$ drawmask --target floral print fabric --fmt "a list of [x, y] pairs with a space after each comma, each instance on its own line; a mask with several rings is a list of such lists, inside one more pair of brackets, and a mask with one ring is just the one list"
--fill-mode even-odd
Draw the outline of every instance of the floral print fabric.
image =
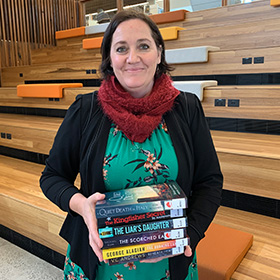
[[[120, 131], [116, 125], [112, 125], [109, 135], [103, 165], [103, 173], [105, 184], [107, 191], [112, 191], [121, 189], [165, 182], [167, 180], [176, 180], [178, 172], [178, 164], [174, 148], [167, 129], [166, 125], [163, 121], [153, 132], [150, 138], [146, 139], [143, 143], [132, 142]], [[156, 263], [149, 263], [131, 262], [124, 264], [109, 266], [103, 262], [98, 267], [96, 280], [170, 280], [168, 259], [164, 259]], [[65, 280], [73, 279], [78, 280], [87, 279], [80, 267], [70, 261], [70, 246], [69, 246], [66, 258], [64, 273], [65, 273]], [[186, 280], [196, 279], [197, 274], [196, 265], [189, 266], [190, 273]]]
[[143, 185], [148, 185], [165, 182], [167, 180], [176, 180], [178, 172], [178, 164], [174, 148], [167, 130], [166, 124], [163, 121], [147, 140], [144, 143], [132, 142], [114, 125], [111, 127], [104, 160], [103, 174], [107, 190], [110, 191], [126, 188], [135, 187]]

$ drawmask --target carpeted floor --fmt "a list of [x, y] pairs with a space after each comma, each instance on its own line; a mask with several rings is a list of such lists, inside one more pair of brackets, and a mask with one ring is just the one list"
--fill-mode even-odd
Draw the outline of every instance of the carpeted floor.
[[4, 239], [0, 238], [0, 279], [3, 280], [63, 280], [63, 271], [39, 258], [24, 250], [9, 242]]

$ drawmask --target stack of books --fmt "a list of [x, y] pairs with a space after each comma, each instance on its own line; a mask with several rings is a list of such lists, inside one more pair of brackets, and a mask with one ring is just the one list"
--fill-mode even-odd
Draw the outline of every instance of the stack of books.
[[187, 219], [186, 215], [187, 201], [187, 197], [176, 182], [172, 181], [167, 183], [126, 189], [105, 193], [105, 199], [96, 203], [96, 215], [98, 223], [99, 235], [103, 242], [102, 254], [104, 259], [109, 260], [109, 265], [119, 264], [138, 260], [149, 259], [184, 253], [184, 247], [189, 244], [189, 238], [187, 235]]

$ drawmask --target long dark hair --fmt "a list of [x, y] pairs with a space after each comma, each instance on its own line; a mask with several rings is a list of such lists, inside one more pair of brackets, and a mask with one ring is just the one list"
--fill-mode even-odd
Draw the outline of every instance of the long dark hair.
[[152, 38], [153, 38], [158, 49], [161, 50], [161, 61], [157, 68], [156, 74], [156, 78], [160, 77], [163, 73], [168, 73], [174, 69], [166, 62], [165, 55], [165, 48], [164, 41], [159, 30], [157, 26], [149, 17], [142, 13], [136, 12], [135, 10], [129, 9], [130, 10], [125, 10], [118, 13], [114, 16], [106, 30], [103, 39], [101, 47], [102, 61], [100, 68], [100, 72], [103, 79], [107, 79], [109, 76], [113, 75], [113, 70], [111, 66], [110, 54], [112, 39], [113, 35], [119, 24], [125, 21], [132, 19], [139, 19], [145, 22], [150, 27], [151, 31]]

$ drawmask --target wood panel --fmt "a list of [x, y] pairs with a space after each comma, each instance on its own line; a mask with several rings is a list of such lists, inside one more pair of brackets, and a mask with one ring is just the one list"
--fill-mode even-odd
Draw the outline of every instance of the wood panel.
[[214, 143], [219, 159], [224, 178], [224, 189], [249, 194], [276, 199], [280, 200], [280, 136], [243, 133], [219, 131], [211, 131]]
[[218, 152], [218, 156], [220, 163], [222, 172], [224, 176], [224, 189], [232, 191], [237, 192], [275, 199], [280, 199], [280, 160], [258, 157]]
[[[24, 81], [32, 80], [58, 80], [81, 79], [96, 79], [100, 78], [98, 73], [99, 69], [99, 63], [93, 60], [88, 62], [87, 61], [75, 62], [67, 62], [56, 64], [50, 64], [29, 66], [15, 67], [6, 68], [2, 69], [2, 87], [14, 87], [20, 84], [24, 84]], [[87, 74], [87, 70], [93, 70], [97, 71], [97, 74]]]
[[37, 0], [30, 0], [26, 1], [20, 0], [2, 0], [0, 6], [0, 16], [1, 20], [0, 31], [0, 41], [4, 48], [0, 55], [1, 55], [1, 66], [6, 67], [26, 65], [30, 65], [31, 60], [30, 55], [30, 50], [34, 48], [39, 48], [55, 44], [55, 31], [63, 29], [73, 28], [78, 26], [76, 14], [78, 12], [79, 6], [76, 0], [60, 0], [58, 5], [56, 0], [45, 1]]
[[186, 14], [186, 20], [180, 25], [186, 29], [180, 32], [180, 40], [166, 43], [167, 48], [176, 47], [191, 47], [205, 45], [211, 45], [219, 47], [223, 50], [232, 50], [254, 48], [275, 47], [280, 45], [280, 40], [278, 35], [279, 31], [280, 21], [279, 14], [277, 10], [270, 6], [269, 0], [262, 1], [255, 1], [251, 3], [218, 8], [216, 9], [205, 10]]
[[100, 49], [91, 49], [87, 50], [83, 49], [82, 42], [72, 46], [65, 46], [45, 48], [37, 50], [32, 50], [31, 54], [32, 60], [31, 64], [36, 65], [52, 63], [56, 63], [74, 61], [82, 61], [86, 60], [89, 61], [96, 60], [101, 62], [101, 56]]
[[[0, 114], [0, 130], [1, 132], [0, 145], [13, 148], [29, 151], [37, 153], [48, 154], [57, 131], [60, 124], [61, 124], [62, 120], [61, 118], [53, 118], [37, 116], [16, 115], [10, 114]], [[6, 135], [2, 138], [2, 133]]]
[[61, 226], [66, 215], [60, 209], [45, 198], [39, 186], [39, 177], [44, 167], [45, 166], [2, 156], [0, 156], [0, 220], [1, 224], [50, 248], [62, 254], [65, 254], [67, 243], [58, 234]]
[[[280, 62], [280, 47], [274, 47], [272, 48], [256, 48], [240, 50], [222, 51], [209, 52], [208, 57], [208, 62], [204, 63], [194, 63], [174, 65], [175, 70], [172, 73], [173, 76], [196, 75], [227, 74], [262, 73], [272, 73], [279, 72], [278, 66]], [[263, 58], [264, 63], [254, 63], [254, 58], [259, 58], [259, 56]], [[252, 58], [252, 64], [243, 64], [242, 61], [247, 58]], [[212, 44], [213, 46], [217, 46], [217, 44]], [[180, 46], [183, 47], [184, 45]]]
[[[172, 72], [172, 76], [197, 75], [226, 74], [269, 73], [279, 72], [278, 66], [280, 62], [280, 47], [275, 48], [256, 49], [233, 51], [221, 51], [209, 52], [209, 59], [207, 63], [200, 63], [180, 64], [174, 65], [176, 69]], [[89, 52], [85, 50], [82, 51], [83, 60], [80, 60], [80, 56], [76, 56], [80, 61], [72, 61], [71, 57], [75, 56], [73, 53], [65, 54], [67, 53], [66, 48], [57, 53], [61, 55], [60, 61], [69, 58], [69, 62], [64, 62], [30, 66], [6, 68], [2, 69], [2, 86], [15, 86], [18, 84], [24, 83], [24, 80], [52, 80], [63, 79], [80, 79], [97, 78], [99, 77], [96, 75], [86, 75], [86, 69], [99, 69], [101, 59], [99, 54], [95, 51]], [[253, 62], [256, 57], [263, 57], [265, 63], [242, 64], [242, 59], [251, 57]], [[44, 50], [43, 54], [36, 56], [44, 61], [48, 58], [48, 51]], [[51, 55], [50, 60], [51, 62], [56, 60], [58, 56], [56, 55]], [[23, 77], [19, 77], [21, 72]]]
[[84, 94], [92, 92], [98, 90], [98, 87], [93, 87], [73, 88], [64, 88], [63, 93], [64, 97], [58, 100], [52, 100], [54, 99], [49, 100], [48, 98], [25, 98], [17, 96], [17, 89], [14, 87], [2, 87], [0, 90], [0, 106], [22, 107], [33, 108], [59, 109], [67, 110], [70, 105], [74, 102], [77, 95], [80, 94]]
[[[252, 119], [275, 120], [280, 120], [280, 85], [259, 85], [257, 86], [227, 86], [207, 87], [204, 91], [204, 96], [202, 104], [207, 117], [235, 118]], [[235, 99], [239, 100], [239, 107], [228, 107], [228, 99]], [[214, 106], [215, 103], [215, 99], [226, 99], [226, 106], [224, 107]]]
[[211, 131], [215, 146], [218, 152], [256, 157], [259, 157], [265, 159], [267, 158], [270, 159], [280, 160], [280, 136], [278, 135], [259, 134], [251, 133], [230, 132], [224, 131]]
[[237, 269], [232, 276], [231, 280], [248, 280], [259, 279], [274, 280], [279, 279], [280, 271], [280, 224], [278, 219], [238, 210], [225, 207], [220, 207], [214, 221], [215, 223], [233, 228], [253, 234], [254, 238], [253, 245]]

